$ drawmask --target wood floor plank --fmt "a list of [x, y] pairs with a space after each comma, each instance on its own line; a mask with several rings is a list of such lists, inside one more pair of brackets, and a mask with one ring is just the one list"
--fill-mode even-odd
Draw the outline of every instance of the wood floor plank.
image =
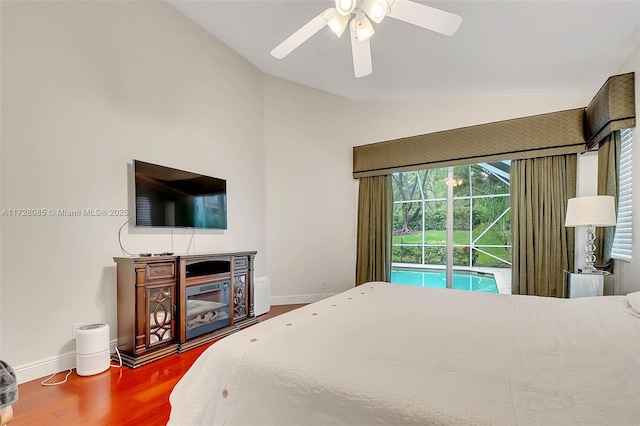
[[[126, 367], [114, 368], [93, 376], [78, 376], [74, 369], [66, 383], [56, 386], [44, 386], [40, 384], [43, 378], [19, 385], [19, 399], [13, 407], [14, 417], [9, 426], [38, 426], [42, 425], [53, 426], [103, 426], [113, 425], [124, 426], [144, 426], [166, 425], [170, 412], [169, 396], [174, 386], [200, 355], [214, 342], [190, 350], [181, 354], [176, 354], [134, 369]], [[273, 305], [270, 312], [259, 317], [260, 322], [305, 305]], [[50, 382], [55, 382], [64, 379], [66, 371], [56, 375]]]

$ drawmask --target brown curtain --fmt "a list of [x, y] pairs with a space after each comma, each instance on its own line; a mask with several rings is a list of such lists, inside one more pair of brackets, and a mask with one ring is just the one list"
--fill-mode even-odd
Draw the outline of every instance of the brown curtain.
[[568, 199], [576, 196], [576, 176], [577, 156], [572, 154], [558, 156], [516, 160], [511, 163], [510, 194], [511, 202], [512, 242], [513, 261], [512, 268], [512, 294], [564, 297], [563, 278], [563, 270], [573, 271], [574, 263], [574, 232], [572, 228], [565, 228], [564, 224]]
[[390, 281], [391, 265], [391, 253], [393, 206], [393, 199], [391, 175], [366, 177], [359, 180], [356, 272], [356, 286], [371, 281]]
[[[600, 145], [598, 152], [598, 172], [597, 195], [608, 195], [614, 197], [616, 207], [619, 190], [619, 167], [621, 147], [621, 136], [620, 131], [615, 131], [608, 136]], [[595, 265], [605, 265], [611, 258], [611, 253], [615, 232], [615, 227], [596, 227], [596, 260]]]

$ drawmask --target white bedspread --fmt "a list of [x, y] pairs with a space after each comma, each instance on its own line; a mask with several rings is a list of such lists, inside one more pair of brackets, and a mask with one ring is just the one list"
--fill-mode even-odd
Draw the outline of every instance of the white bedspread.
[[640, 421], [640, 319], [630, 314], [624, 296], [564, 299], [517, 296], [396, 285], [372, 282], [261, 323], [227, 337], [208, 348], [175, 387], [170, 397], [172, 408], [169, 425], [321, 425], [328, 424], [367, 425], [414, 424], [419, 425], [549, 425], [566, 424], [599, 425], [638, 425]]

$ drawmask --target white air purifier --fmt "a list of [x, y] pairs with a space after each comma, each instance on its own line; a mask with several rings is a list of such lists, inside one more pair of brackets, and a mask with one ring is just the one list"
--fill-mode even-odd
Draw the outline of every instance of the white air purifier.
[[270, 279], [267, 277], [256, 277], [254, 284], [254, 313], [256, 317], [263, 314], [269, 312], [270, 308]]
[[79, 376], [88, 376], [98, 374], [110, 368], [110, 360], [109, 339], [110, 333], [108, 324], [89, 324], [78, 328], [76, 332], [76, 371]]

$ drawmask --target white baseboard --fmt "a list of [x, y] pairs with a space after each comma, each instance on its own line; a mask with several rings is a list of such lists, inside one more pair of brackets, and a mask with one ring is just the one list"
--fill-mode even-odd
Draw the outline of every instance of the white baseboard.
[[66, 371], [76, 367], [76, 359], [75, 352], [68, 352], [57, 356], [47, 358], [19, 366], [14, 367], [17, 381], [20, 384], [48, 376], [57, 372]]
[[[52, 375], [58, 372], [67, 371], [76, 367], [76, 355], [75, 350], [52, 357], [46, 358], [30, 363], [14, 367], [18, 384], [20, 384]], [[322, 294], [293, 295], [287, 296], [272, 296], [270, 299], [271, 305], [306, 304], [313, 303], [334, 295], [338, 293], [326, 293]], [[111, 348], [117, 346], [117, 338], [111, 341]]]
[[[55, 356], [46, 358], [33, 362], [13, 367], [15, 372], [18, 384], [26, 383], [30, 381], [47, 377], [55, 373], [67, 371], [76, 367], [76, 351], [71, 351]], [[117, 344], [117, 339], [111, 340], [111, 347], [115, 347]]]
[[271, 305], [305, 304], [313, 303], [324, 299], [328, 297], [333, 296], [338, 293], [326, 293], [324, 294], [314, 294], [302, 295], [280, 296], [272, 296], [270, 299]]
[[[76, 367], [76, 355], [75, 351], [71, 351], [55, 356], [46, 358], [33, 362], [13, 367], [19, 384], [46, 377], [59, 372], [67, 371]], [[334, 295], [338, 293], [326, 293], [322, 294], [293, 295], [287, 296], [272, 296], [270, 299], [271, 305], [306, 304], [313, 303]], [[117, 346], [117, 338], [111, 341], [111, 348]]]
[[[19, 384], [47, 377], [55, 373], [66, 371], [76, 368], [76, 355], [75, 351], [71, 351], [55, 356], [46, 358], [33, 362], [13, 367]], [[326, 293], [322, 294], [293, 295], [287, 296], [272, 296], [270, 299], [271, 305], [306, 304], [313, 303], [334, 295], [338, 293]], [[114, 348], [117, 344], [117, 339], [111, 340], [111, 347]]]

